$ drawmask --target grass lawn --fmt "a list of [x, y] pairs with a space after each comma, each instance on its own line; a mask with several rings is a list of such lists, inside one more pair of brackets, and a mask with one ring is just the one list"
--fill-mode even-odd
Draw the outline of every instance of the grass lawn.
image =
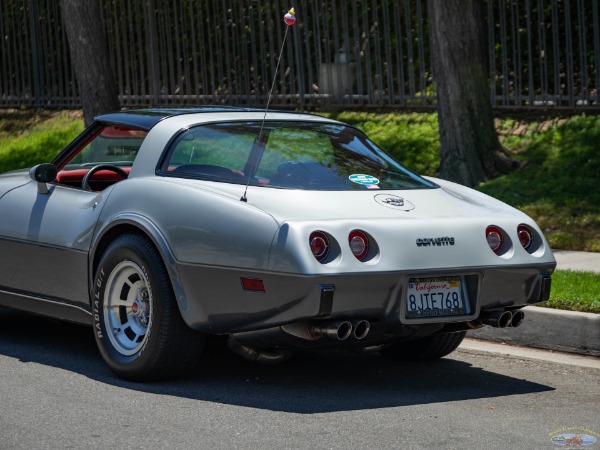
[[552, 248], [600, 252], [600, 117], [580, 115], [566, 120], [540, 126], [540, 122], [531, 121], [522, 136], [507, 135], [503, 141], [509, 147], [513, 156], [526, 162], [523, 167], [509, 174], [482, 184], [478, 189], [520, 209], [535, 219], [544, 232]]
[[31, 167], [39, 163], [48, 162], [75, 137], [84, 129], [82, 114], [78, 111], [40, 111], [0, 110], [0, 173], [21, 168]]
[[562, 309], [585, 312], [600, 313], [600, 274], [596, 273], [565, 270], [558, 270], [553, 274], [550, 300], [540, 306], [558, 309]]
[[[521, 168], [509, 174], [482, 184], [477, 189], [516, 207], [533, 217], [543, 230], [553, 249], [600, 251], [600, 117], [583, 115], [573, 117], [546, 119], [531, 117], [503, 117], [497, 120], [496, 125], [502, 142], [513, 158], [524, 161]], [[0, 173], [49, 161], [84, 128], [80, 111], [0, 111]], [[378, 144], [407, 166], [421, 174], [435, 176], [439, 168], [439, 140], [436, 113], [393, 113], [381, 114], [358, 112], [343, 112], [327, 116], [352, 124], [364, 131]], [[551, 300], [543, 306], [599, 313], [600, 274], [558, 271], [553, 278]]]

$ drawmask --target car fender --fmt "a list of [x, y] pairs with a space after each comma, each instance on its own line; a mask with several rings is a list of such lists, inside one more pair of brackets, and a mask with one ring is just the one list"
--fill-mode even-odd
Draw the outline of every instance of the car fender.
[[90, 293], [93, 291], [94, 275], [97, 263], [102, 255], [104, 249], [112, 239], [111, 235], [115, 236], [127, 232], [140, 232], [150, 239], [159, 252], [167, 270], [180, 310], [183, 313], [188, 307], [187, 301], [180, 278], [176, 269], [176, 260], [166, 238], [156, 225], [146, 217], [133, 213], [121, 213], [104, 222], [96, 231], [92, 243], [89, 258], [89, 267]]
[[9, 192], [22, 186], [26, 185], [32, 181], [29, 175], [28, 171], [21, 170], [19, 171], [14, 171], [3, 174], [0, 174], [0, 199]]

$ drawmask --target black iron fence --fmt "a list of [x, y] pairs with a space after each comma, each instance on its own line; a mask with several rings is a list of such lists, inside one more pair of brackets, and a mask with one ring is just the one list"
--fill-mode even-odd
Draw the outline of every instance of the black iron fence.
[[[129, 106], [204, 104], [209, 103], [264, 105], [274, 78], [275, 86], [272, 102], [273, 106], [303, 109], [326, 108], [420, 108], [435, 106], [435, 86], [432, 80], [426, 0], [302, 0], [295, 5], [298, 21], [289, 31], [283, 51], [280, 69], [275, 76], [275, 68], [285, 31], [283, 16], [292, 4], [287, 0], [101, 0], [112, 64], [116, 74], [122, 105]], [[600, 21], [599, 0], [487, 0], [486, 20], [493, 107], [499, 108], [600, 109]], [[0, 107], [77, 107], [79, 103], [77, 86], [71, 65], [58, 0], [0, 0]]]

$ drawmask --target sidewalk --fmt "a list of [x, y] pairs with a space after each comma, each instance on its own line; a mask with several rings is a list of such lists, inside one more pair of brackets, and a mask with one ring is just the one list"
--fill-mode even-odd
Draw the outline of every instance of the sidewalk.
[[[511, 344], [527, 346], [591, 355], [600, 356], [600, 314], [582, 313], [531, 306], [523, 308], [526, 317], [519, 328], [509, 328], [503, 329], [487, 326], [477, 330], [470, 331], [467, 337], [504, 342]], [[588, 271], [600, 273], [600, 253], [594, 253], [559, 250], [554, 250], [554, 255], [557, 262], [557, 269], [564, 270]]]
[[553, 250], [553, 253], [557, 262], [557, 269], [565, 270], [586, 271], [600, 273], [600, 253], [596, 253], [576, 251], [558, 250]]

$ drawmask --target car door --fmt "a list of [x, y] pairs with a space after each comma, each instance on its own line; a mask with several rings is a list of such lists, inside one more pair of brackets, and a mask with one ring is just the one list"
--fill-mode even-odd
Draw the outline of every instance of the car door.
[[[55, 159], [58, 174], [54, 183], [42, 184], [32, 180], [27, 173], [17, 176], [12, 189], [4, 189], [4, 194], [0, 198], [0, 293], [16, 294], [25, 300], [36, 298], [70, 304], [89, 310], [88, 258], [92, 237], [101, 210], [115, 183], [123, 180], [131, 168], [145, 135], [146, 131], [112, 125], [94, 123]], [[86, 182], [86, 189], [82, 187], [85, 176], [93, 167], [94, 176]], [[97, 166], [117, 168], [121, 175], [110, 170], [97, 170]], [[11, 306], [19, 307], [12, 295]]]
[[91, 239], [104, 198], [108, 194], [107, 190], [100, 192], [92, 192], [60, 185], [50, 185], [47, 194], [39, 193], [36, 181], [30, 182], [7, 193], [0, 201], [0, 256], [0, 285], [6, 290], [25, 295], [67, 302], [79, 306], [88, 307], [88, 264], [87, 260]]

